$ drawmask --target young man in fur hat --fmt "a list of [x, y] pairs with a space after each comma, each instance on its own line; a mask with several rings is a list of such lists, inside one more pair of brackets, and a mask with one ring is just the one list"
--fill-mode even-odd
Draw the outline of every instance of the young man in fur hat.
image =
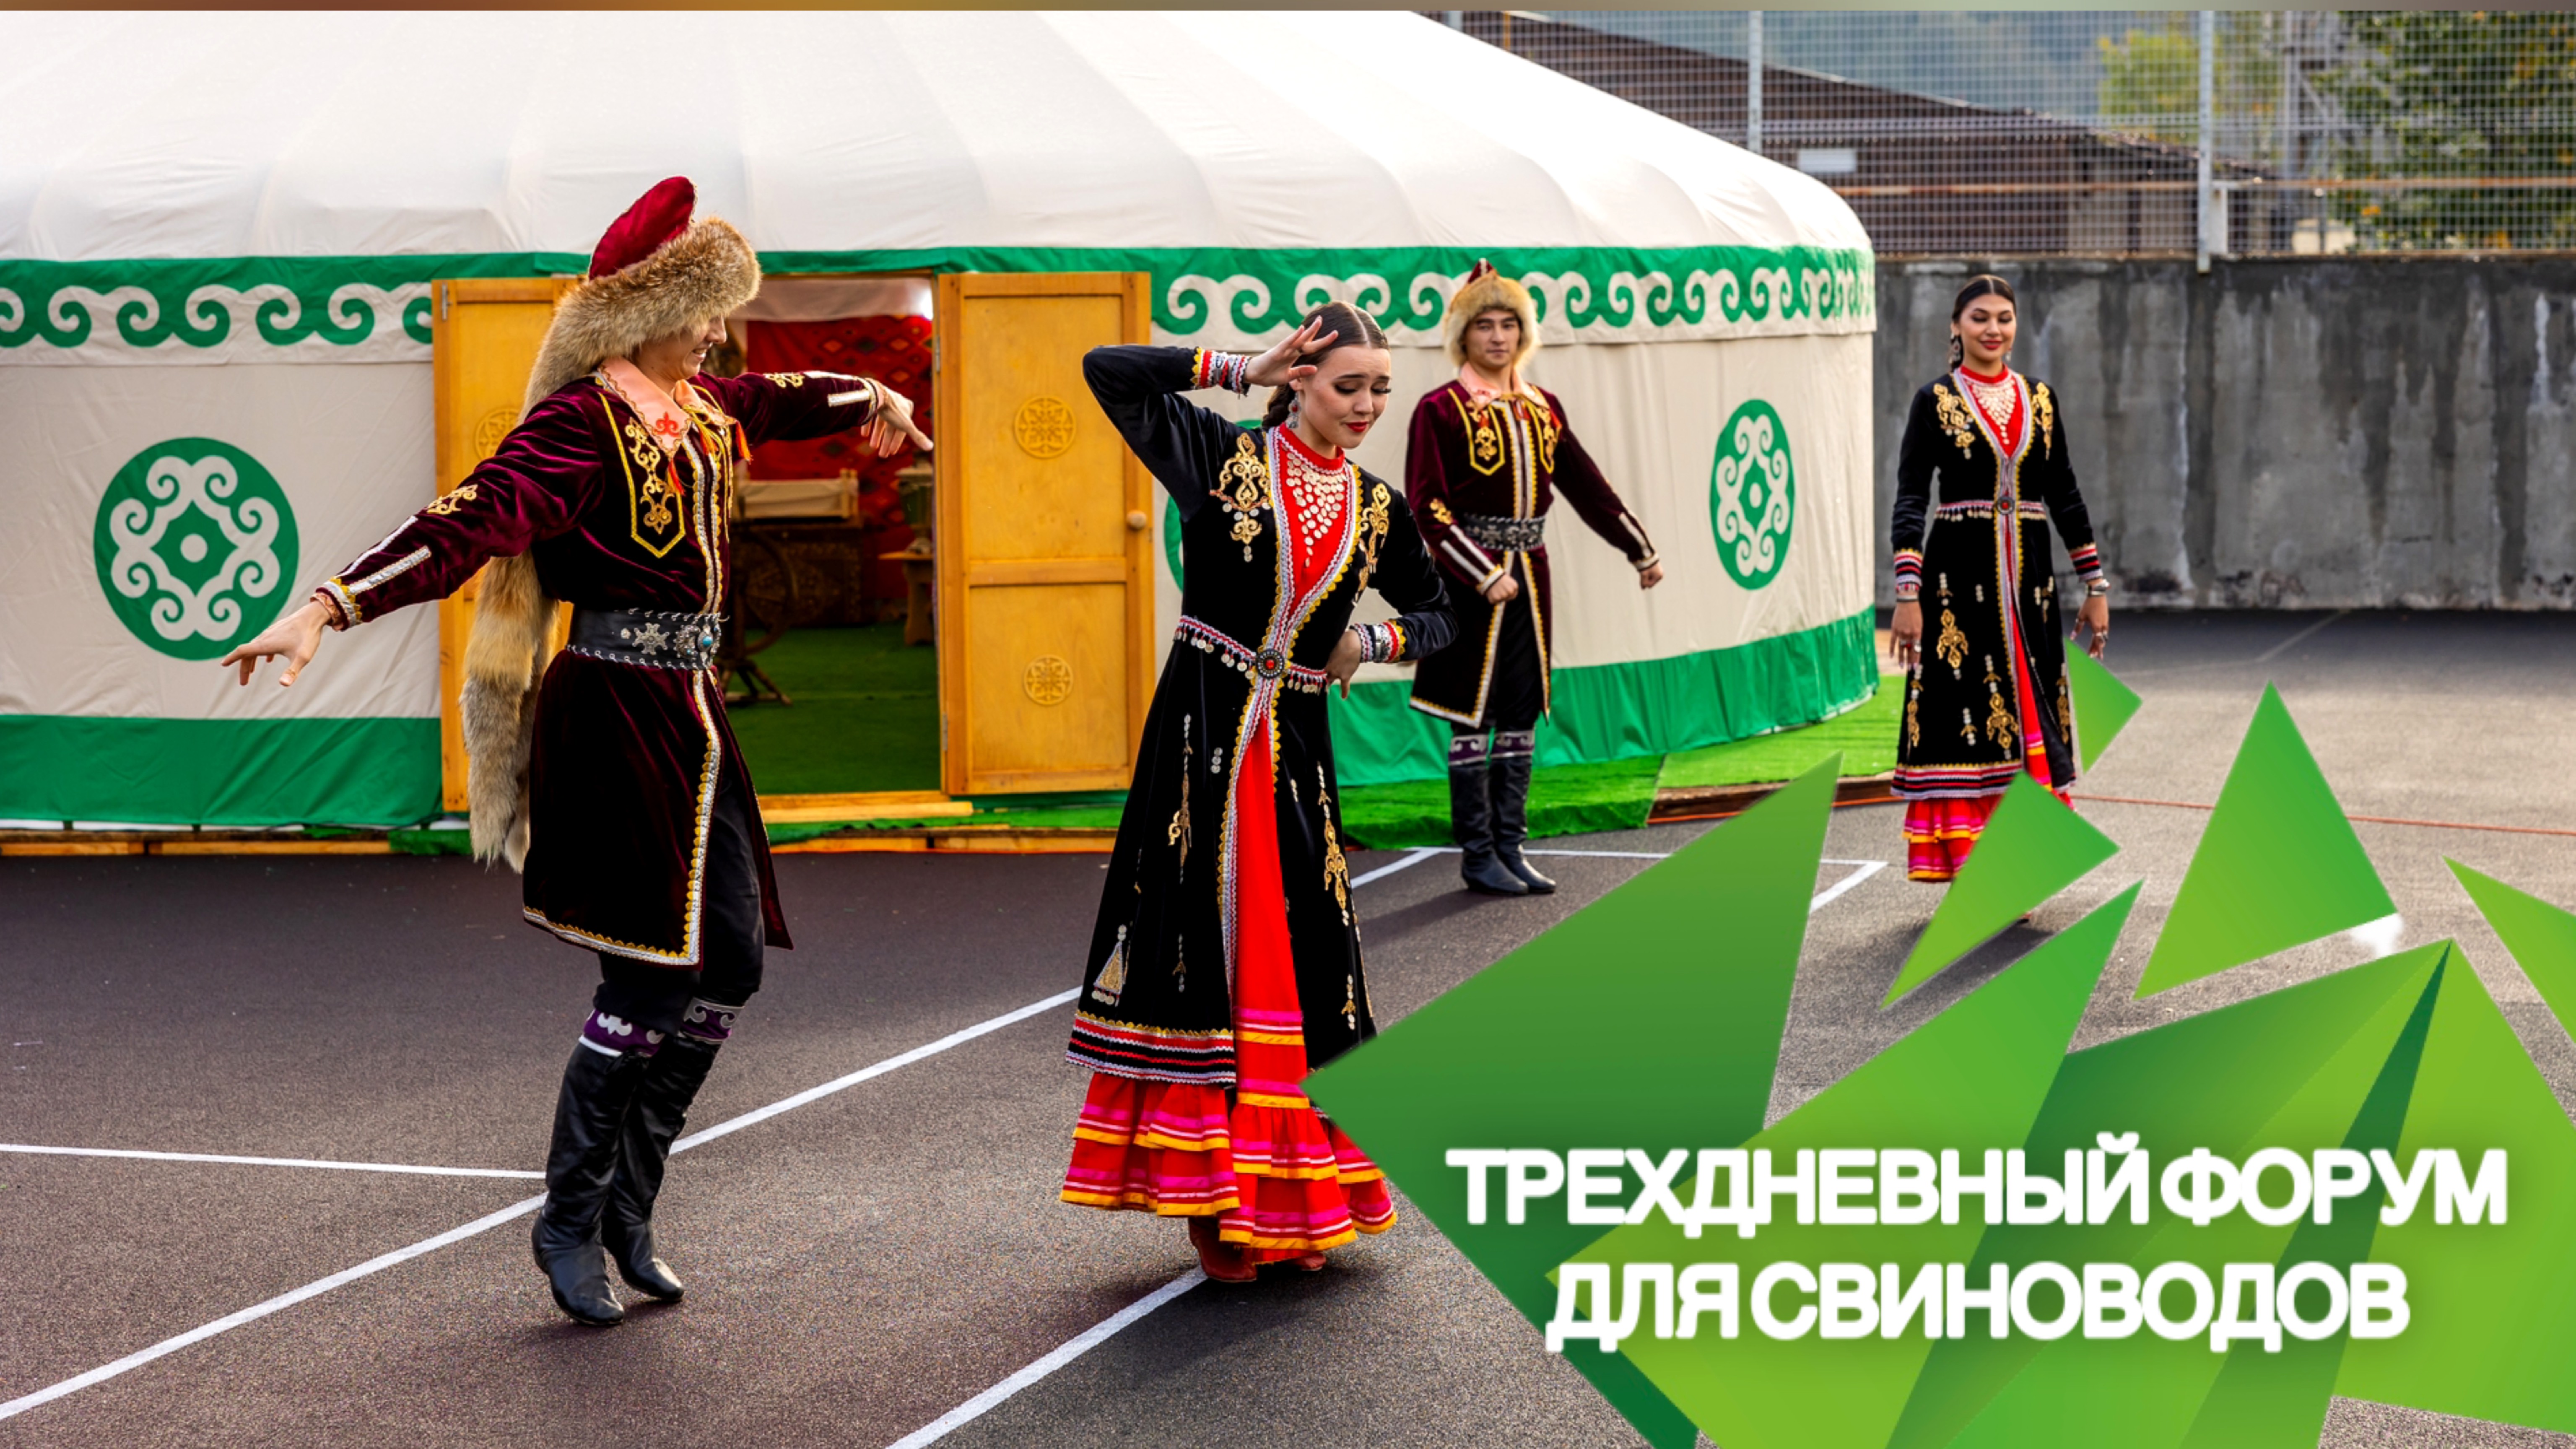
[[[822, 374], [698, 376], [706, 351], [724, 340], [723, 319], [757, 293], [761, 269], [741, 233], [715, 217], [695, 217], [692, 185], [678, 177], [655, 186], [607, 231], [585, 276], [559, 302], [529, 382], [521, 421], [489, 460], [316, 589], [309, 601], [223, 660], [247, 683], [259, 662], [283, 656], [288, 686], [313, 658], [322, 636], [451, 593], [484, 569], [460, 709], [471, 763], [472, 835], [477, 858], [505, 857], [523, 871], [526, 920], [599, 955], [603, 979], [563, 1077], [533, 1248], [561, 1309], [583, 1324], [614, 1325], [624, 1314], [606, 1279], [605, 1256], [635, 1290], [668, 1302], [684, 1290], [654, 1251], [650, 1214], [682, 1119], [761, 975], [764, 946], [789, 947], [753, 787], [730, 732], [714, 663], [729, 556], [727, 520], [736, 464], [764, 439], [805, 439], [859, 426], [881, 456], [922, 438], [901, 395], [867, 380]], [[557, 600], [574, 605], [569, 647], [548, 659]]]
[[1534, 308], [1526, 289], [1481, 260], [1448, 304], [1444, 330], [1457, 377], [1422, 398], [1413, 413], [1406, 461], [1407, 497], [1433, 555], [1460, 586], [1451, 590], [1459, 625], [1455, 643], [1421, 662], [1412, 691], [1412, 707], [1447, 720], [1454, 731], [1449, 757], [1453, 834], [1463, 851], [1462, 876], [1471, 891], [1509, 895], [1552, 892], [1556, 885], [1524, 857], [1535, 726], [1550, 702], [1550, 574], [1542, 527], [1553, 498], [1561, 492], [1584, 522], [1631, 561], [1641, 588], [1653, 588], [1664, 577], [1654, 546], [1571, 432], [1562, 402], [1526, 380], [1522, 369], [1540, 344]]

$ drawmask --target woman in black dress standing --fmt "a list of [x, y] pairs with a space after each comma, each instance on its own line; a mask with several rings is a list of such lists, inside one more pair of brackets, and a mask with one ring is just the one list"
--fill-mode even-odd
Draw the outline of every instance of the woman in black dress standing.
[[[1391, 1226], [1395, 1212], [1381, 1172], [1305, 1098], [1304, 1075], [1374, 1033], [1342, 841], [1324, 688], [1347, 683], [1360, 663], [1415, 660], [1449, 642], [1455, 623], [1403, 495], [1345, 456], [1383, 416], [1392, 362], [1376, 322], [1338, 302], [1316, 310], [1288, 340], [1257, 357], [1147, 346], [1098, 348], [1086, 358], [1086, 376], [1105, 413], [1177, 503], [1188, 565], [1182, 620], [1149, 714], [1097, 921], [1068, 1055], [1093, 1071], [1062, 1195], [1073, 1204], [1184, 1217], [1209, 1277], [1244, 1282], [1267, 1260], [1321, 1269], [1324, 1251]], [[1265, 426], [1250, 432], [1178, 396], [1196, 388], [1274, 386]], [[1386, 624], [1346, 627], [1359, 592], [1374, 585], [1400, 612]]]
[[[1956, 295], [1952, 316], [1951, 370], [1916, 393], [1900, 448], [1893, 526], [1896, 598], [1891, 641], [1908, 678], [1893, 788], [1908, 804], [1904, 823], [1911, 879], [1936, 882], [1953, 879], [2013, 777], [2026, 772], [2062, 796], [2075, 777], [2074, 724], [2047, 528], [2052, 519], [2086, 592], [2077, 620], [2097, 658], [2108, 635], [2108, 589], [2071, 462], [2064, 422], [2050, 385], [2009, 370], [2017, 322], [2014, 292], [2000, 277], [1977, 276]], [[1937, 630], [1926, 650], [1926, 605], [1936, 612]]]

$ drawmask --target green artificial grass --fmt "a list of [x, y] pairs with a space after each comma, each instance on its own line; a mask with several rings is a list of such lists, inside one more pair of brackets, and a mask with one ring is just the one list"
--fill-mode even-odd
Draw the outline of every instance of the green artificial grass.
[[783, 706], [770, 701], [732, 707], [731, 722], [759, 791], [769, 795], [940, 789], [939, 713], [935, 648], [904, 645], [900, 622], [875, 625], [795, 630], [753, 659], [795, 703]]
[[[1571, 765], [1535, 771], [1528, 810], [1530, 835], [1541, 836], [1642, 828], [1653, 805], [1660, 758], [1646, 758]], [[1340, 802], [1345, 840], [1356, 848], [1389, 849], [1449, 844], [1451, 839], [1448, 784], [1444, 779], [1345, 788]]]
[[1703, 788], [1794, 780], [1838, 750], [1844, 755], [1839, 773], [1846, 778], [1874, 776], [1894, 770], [1904, 677], [1883, 675], [1876, 692], [1864, 703], [1838, 716], [1815, 724], [1668, 756], [1664, 759], [1660, 787], [1668, 789]]

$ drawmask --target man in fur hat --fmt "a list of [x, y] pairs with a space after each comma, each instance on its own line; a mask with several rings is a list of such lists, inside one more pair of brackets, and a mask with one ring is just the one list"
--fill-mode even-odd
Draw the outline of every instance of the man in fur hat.
[[1561, 401], [1527, 381], [1522, 371], [1540, 341], [1528, 290], [1481, 260], [1448, 303], [1444, 330], [1457, 377], [1421, 398], [1412, 417], [1406, 465], [1407, 497], [1435, 558], [1456, 582], [1457, 640], [1419, 665], [1412, 693], [1412, 706], [1451, 723], [1449, 762], [1453, 833], [1462, 850], [1462, 875], [1469, 889], [1491, 894], [1547, 893], [1556, 886], [1524, 857], [1535, 726], [1550, 702], [1550, 574], [1542, 527], [1554, 496], [1561, 492], [1586, 524], [1630, 560], [1642, 589], [1659, 583], [1664, 573], [1646, 533], [1572, 434]]
[[[761, 271], [747, 240], [724, 220], [694, 216], [694, 187], [675, 177], [654, 187], [606, 232], [586, 276], [559, 301], [526, 391], [522, 419], [490, 459], [312, 592], [312, 599], [224, 659], [247, 683], [259, 662], [283, 656], [288, 686], [316, 654], [323, 629], [341, 630], [453, 592], [483, 568], [461, 710], [471, 765], [472, 838], [478, 858], [504, 857], [523, 871], [526, 920], [598, 954], [603, 976], [562, 1082], [533, 1248], [560, 1308], [580, 1323], [605, 1326], [623, 1318], [603, 1258], [636, 1290], [668, 1302], [684, 1290], [654, 1251], [650, 1215], [673, 1140], [737, 1014], [760, 983], [765, 946], [789, 947], [753, 787], [730, 732], [714, 663], [729, 558], [728, 517], [737, 464], [762, 440], [811, 438], [862, 425], [881, 456], [922, 437], [901, 394], [866, 380], [823, 374], [698, 376], [707, 349], [724, 342], [723, 318], [756, 295]], [[557, 600], [573, 604], [569, 647], [548, 659]]]

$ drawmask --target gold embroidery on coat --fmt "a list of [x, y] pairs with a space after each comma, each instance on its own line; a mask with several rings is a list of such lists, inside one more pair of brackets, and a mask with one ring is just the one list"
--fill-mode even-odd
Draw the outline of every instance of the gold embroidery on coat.
[[1428, 500], [1427, 509], [1435, 521], [1442, 526], [1450, 526], [1454, 524], [1454, 516], [1443, 500], [1436, 499]]
[[1988, 735], [2009, 752], [2012, 748], [2012, 742], [2019, 738], [2019, 724], [2012, 711], [2005, 705], [2000, 692], [2000, 677], [1995, 668], [1991, 656], [1987, 656], [1985, 678], [1990, 690], [1990, 712], [1985, 722]]
[[1471, 400], [1464, 409], [1464, 420], [1467, 426], [1469, 463], [1480, 473], [1490, 475], [1500, 471], [1507, 459], [1502, 424], [1496, 408], [1484, 402]]
[[1249, 434], [1238, 435], [1236, 454], [1220, 468], [1214, 494], [1236, 518], [1229, 535], [1243, 547], [1244, 561], [1252, 561], [1251, 543], [1263, 532], [1259, 514], [1272, 507], [1269, 471]]
[[444, 516], [452, 515], [464, 504], [474, 501], [476, 497], [476, 485], [468, 481], [432, 502], [424, 511], [435, 515]]
[[806, 375], [800, 372], [767, 374], [773, 385], [786, 388], [798, 388], [803, 386], [808, 379]]
[[1191, 846], [1190, 800], [1193, 753], [1190, 737], [1192, 717], [1185, 714], [1182, 726], [1183, 736], [1183, 757], [1181, 769], [1181, 799], [1167, 831], [1167, 845], [1178, 847], [1178, 868], [1184, 875]]
[[1366, 588], [1373, 577], [1381, 547], [1391, 527], [1390, 490], [1384, 483], [1373, 483], [1367, 505], [1360, 515], [1359, 547], [1363, 555], [1363, 565], [1357, 587]]
[[1920, 697], [1919, 673], [1910, 684], [1908, 698], [1905, 710], [1905, 725], [1908, 751], [1920, 748], [1920, 723], [1918, 713]]
[[1936, 382], [1933, 386], [1937, 415], [1941, 425], [1964, 456], [1971, 452], [1974, 434], [1965, 402], [1942, 383]]
[[1969, 645], [1957, 622], [1954, 612], [1950, 606], [1950, 592], [1945, 574], [1937, 576], [1941, 596], [1940, 631], [1936, 638], [1934, 653], [1950, 666], [1955, 677], [1959, 674]]
[[2053, 402], [2050, 390], [2043, 384], [2033, 389], [2032, 398], [2033, 415], [2041, 430], [2043, 442], [2043, 452], [2053, 456]]
[[1980, 737], [1973, 723], [1971, 713], [1967, 708], [1963, 707], [1962, 712], [1963, 725], [1962, 734], [1969, 745], [1973, 746], [1979, 742]]
[[2056, 709], [2062, 732], [2071, 741], [2073, 734], [2067, 675], [2061, 672], [2058, 684]]
[[[655, 558], [667, 557], [687, 535], [687, 521], [673, 510], [680, 500], [664, 470], [672, 465], [661, 448], [631, 416], [622, 423], [629, 447], [620, 449], [617, 454], [630, 497], [630, 538]], [[642, 468], [640, 482], [636, 468], [628, 464], [629, 453]]]
[[1538, 403], [1522, 402], [1522, 406], [1531, 424], [1538, 448], [1540, 470], [1552, 475], [1554, 451], [1562, 430], [1551, 408]]
[[1340, 846], [1333, 820], [1333, 805], [1323, 767], [1318, 763], [1319, 807], [1322, 815], [1325, 844], [1324, 876], [1337, 901], [1344, 924], [1350, 924], [1348, 893], [1349, 874], [1346, 858]]
[[1091, 997], [1107, 1005], [1115, 1006], [1123, 992], [1126, 979], [1127, 927], [1123, 925], [1117, 929], [1117, 940], [1112, 952], [1089, 991]]

